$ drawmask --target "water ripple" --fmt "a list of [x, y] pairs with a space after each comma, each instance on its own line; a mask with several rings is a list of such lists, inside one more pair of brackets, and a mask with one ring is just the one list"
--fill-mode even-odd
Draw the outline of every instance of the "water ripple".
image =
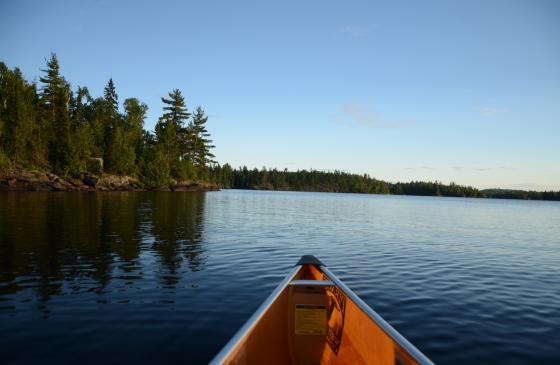
[[302, 254], [316, 254], [363, 299], [438, 364], [560, 364], [560, 229], [560, 207], [557, 203], [421, 197], [373, 196], [369, 195], [277, 192], [224, 191], [215, 193], [0, 194], [0, 332], [11, 334], [0, 338], [4, 362], [16, 364], [47, 363], [74, 363], [77, 355], [89, 362], [141, 363], [148, 360], [164, 364], [183, 359], [194, 364], [207, 362], [262, 302]]

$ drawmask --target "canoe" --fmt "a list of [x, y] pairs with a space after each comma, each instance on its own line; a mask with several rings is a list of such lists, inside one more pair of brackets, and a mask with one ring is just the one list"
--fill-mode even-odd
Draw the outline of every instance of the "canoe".
[[258, 309], [209, 364], [247, 365], [276, 364], [321, 365], [358, 364], [433, 364], [429, 359], [400, 334], [334, 275], [323, 263], [313, 256], [307, 255], [302, 257], [285, 278]]

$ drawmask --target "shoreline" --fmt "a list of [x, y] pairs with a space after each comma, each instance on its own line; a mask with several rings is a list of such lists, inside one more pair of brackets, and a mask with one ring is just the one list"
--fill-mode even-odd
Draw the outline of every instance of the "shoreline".
[[65, 179], [55, 174], [36, 170], [13, 169], [0, 173], [0, 192], [102, 192], [150, 191], [192, 192], [217, 191], [221, 189], [215, 184], [205, 182], [191, 181], [184, 181], [155, 188], [146, 188], [135, 178], [128, 176], [120, 176], [109, 174], [104, 174], [97, 176], [85, 174], [75, 178]]
[[[253, 191], [317, 192], [321, 193], [344, 193], [404, 196], [435, 197], [447, 197], [485, 199], [512, 200], [559, 201], [558, 197], [542, 198], [539, 192], [518, 191], [503, 189], [495, 189], [481, 190], [481, 196], [469, 196], [438, 194], [405, 194], [364, 192], [338, 191], [323, 187], [315, 188], [308, 186], [301, 189], [283, 188], [274, 189], [269, 186], [238, 187], [230, 186], [221, 187], [217, 184], [201, 181], [183, 181], [154, 188], [147, 188], [136, 178], [129, 176], [122, 176], [104, 173], [100, 176], [85, 174], [72, 178], [63, 178], [53, 173], [36, 170], [17, 168], [0, 172], [0, 193], [5, 192], [131, 192], [154, 191], [179, 192], [198, 192], [219, 191], [223, 189], [233, 189]], [[534, 192], [538, 196], [532, 196]]]

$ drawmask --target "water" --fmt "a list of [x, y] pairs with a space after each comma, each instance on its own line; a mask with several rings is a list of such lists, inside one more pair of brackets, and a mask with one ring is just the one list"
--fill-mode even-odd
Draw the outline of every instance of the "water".
[[4, 364], [143, 363], [207, 363], [259, 305], [302, 254], [315, 254], [379, 313], [437, 364], [559, 364], [560, 360], [560, 203], [550, 202], [342, 194], [230, 191], [209, 193], [5, 193], [0, 195], [0, 362]]

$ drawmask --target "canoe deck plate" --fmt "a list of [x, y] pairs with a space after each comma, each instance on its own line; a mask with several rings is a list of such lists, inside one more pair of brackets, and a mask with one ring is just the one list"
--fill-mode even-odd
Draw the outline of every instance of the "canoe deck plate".
[[326, 305], [317, 305], [295, 304], [295, 335], [326, 335], [327, 313]]

